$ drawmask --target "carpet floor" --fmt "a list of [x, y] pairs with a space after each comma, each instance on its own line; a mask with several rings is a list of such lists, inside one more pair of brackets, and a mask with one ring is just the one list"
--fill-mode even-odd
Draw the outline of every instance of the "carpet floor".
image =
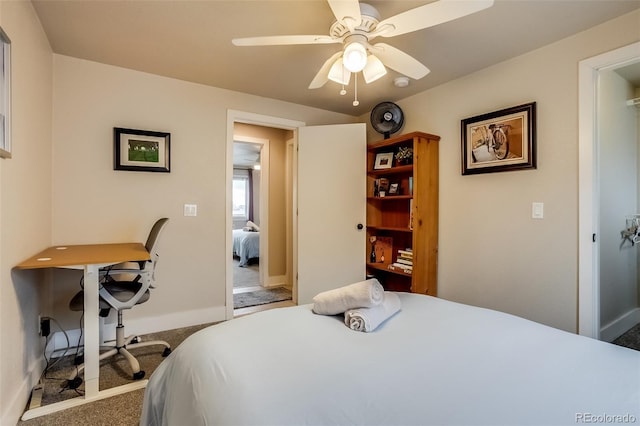
[[259, 286], [259, 264], [250, 262], [247, 266], [243, 267], [239, 267], [239, 260], [234, 258], [233, 263], [233, 288], [241, 288]]
[[266, 288], [253, 291], [238, 293], [234, 293], [233, 297], [234, 299], [234, 309], [238, 309], [283, 301], [292, 299], [292, 291], [284, 287], [276, 287], [274, 288]]
[[[18, 422], [18, 426], [111, 426], [116, 425], [120, 426], [139, 425], [144, 389], [141, 389], [33, 419]], [[64, 389], [61, 385], [75, 369], [73, 363], [74, 355], [61, 358], [47, 374], [44, 381], [44, 391], [42, 399], [42, 405], [48, 404], [73, 398], [80, 394], [74, 390]], [[131, 383], [131, 374], [128, 363], [121, 356], [117, 356], [100, 362], [100, 382], [99, 387], [103, 390], [126, 384]], [[142, 341], [157, 340], [164, 340], [174, 349], [185, 339], [192, 334], [212, 324], [206, 324], [139, 336]], [[163, 346], [150, 346], [131, 350], [132, 354], [138, 359], [142, 370], [146, 372], [145, 379], [148, 379], [164, 358], [161, 355]], [[84, 384], [77, 391], [84, 392]]]
[[[59, 412], [26, 421], [19, 421], [17, 426], [130, 426], [139, 425], [140, 416], [145, 389], [141, 389]], [[100, 370], [100, 388], [105, 389], [131, 382], [130, 381], [127, 364], [117, 357], [102, 362]], [[175, 349], [185, 338], [197, 331], [212, 324], [200, 325], [141, 336], [142, 340], [165, 340]], [[161, 350], [157, 348], [141, 348], [133, 352], [138, 358], [148, 378], [162, 361]], [[60, 380], [47, 379], [45, 385], [45, 396], [42, 403], [50, 403], [54, 400], [76, 397], [75, 391], [66, 390], [60, 393]], [[618, 345], [640, 350], [640, 323], [612, 342]], [[68, 366], [57, 368], [48, 375], [52, 376], [66, 378], [69, 373], [68, 369], [72, 361], [66, 361]]]

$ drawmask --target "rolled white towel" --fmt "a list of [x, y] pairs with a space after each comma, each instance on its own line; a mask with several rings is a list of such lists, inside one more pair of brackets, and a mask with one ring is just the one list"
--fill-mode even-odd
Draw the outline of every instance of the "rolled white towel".
[[335, 315], [343, 313], [350, 309], [361, 307], [370, 307], [378, 305], [382, 302], [384, 295], [384, 289], [377, 279], [374, 278], [317, 294], [313, 299], [313, 312], [317, 314], [328, 315]]
[[381, 324], [401, 309], [401, 303], [397, 294], [389, 292], [384, 292], [384, 299], [382, 303], [373, 307], [352, 309], [345, 312], [345, 324], [351, 329], [356, 331], [369, 332], [374, 330]]

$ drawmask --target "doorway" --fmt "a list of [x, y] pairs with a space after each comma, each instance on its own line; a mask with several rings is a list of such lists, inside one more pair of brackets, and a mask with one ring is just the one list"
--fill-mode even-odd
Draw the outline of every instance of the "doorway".
[[[234, 318], [234, 301], [233, 270], [234, 266], [232, 229], [233, 225], [233, 152], [234, 142], [262, 142], [260, 175], [263, 188], [271, 180], [269, 174], [293, 176], [295, 171], [286, 172], [290, 167], [269, 167], [270, 160], [276, 155], [275, 149], [280, 150], [280, 146], [270, 146], [269, 137], [259, 136], [251, 132], [257, 130], [273, 131], [282, 133], [287, 132], [289, 140], [281, 144], [282, 156], [288, 158], [287, 153], [291, 154], [288, 148], [290, 142], [295, 146], [297, 135], [297, 129], [306, 123], [238, 111], [229, 110], [227, 116], [227, 193], [226, 200], [227, 224], [226, 251], [227, 255], [226, 268], [226, 319]], [[285, 202], [287, 197], [295, 200], [295, 192], [287, 196], [281, 195], [269, 196], [269, 190], [263, 189], [260, 195], [260, 252], [259, 267], [261, 278], [260, 285], [266, 288], [277, 287], [281, 282], [288, 281], [293, 287], [293, 303], [295, 303], [295, 271], [289, 270], [286, 265], [292, 265], [295, 269], [295, 261], [284, 259], [295, 252], [295, 247], [284, 247], [289, 238], [284, 230], [284, 226], [290, 227], [285, 211], [288, 205], [295, 205], [295, 202]], [[269, 214], [275, 206], [280, 206], [281, 213]], [[286, 264], [282, 269], [270, 265], [279, 262]], [[288, 224], [279, 226], [280, 219]], [[296, 229], [291, 229], [288, 234], [294, 234]], [[291, 164], [295, 164], [295, 159], [291, 159]], [[282, 239], [281, 247], [277, 244]], [[287, 185], [283, 185], [283, 192]]]
[[263, 265], [268, 265], [268, 229], [260, 229], [263, 222], [261, 218], [263, 211], [268, 212], [269, 200], [269, 141], [265, 139], [236, 135], [233, 144], [232, 210], [232, 248], [234, 263], [233, 273], [234, 289], [256, 287], [264, 285], [266, 269]]
[[292, 284], [287, 269], [287, 234], [286, 230], [287, 188], [291, 187], [285, 179], [292, 177], [288, 171], [291, 165], [287, 163], [287, 147], [292, 135], [292, 131], [263, 126], [235, 122], [234, 127], [234, 149], [232, 205], [233, 225], [232, 231], [234, 316], [238, 316], [292, 303]]
[[[606, 162], [610, 161], [608, 151], [605, 158], [602, 154], [604, 139], [613, 139], [603, 134], [610, 123], [604, 121], [606, 117], [603, 103], [606, 96], [601, 90], [611, 71], [622, 71], [637, 74], [640, 79], [640, 42], [580, 62], [579, 67], [579, 239], [578, 302], [578, 334], [610, 341], [640, 321], [640, 304], [638, 299], [637, 260], [631, 271], [632, 288], [626, 287], [626, 301], [632, 305], [618, 307], [618, 313], [612, 313], [609, 300], [616, 298], [602, 292], [611, 291], [612, 285], [601, 280], [604, 272], [608, 279], [611, 266], [608, 254], [603, 253], [604, 248], [611, 245], [611, 238], [619, 238], [620, 234], [615, 229], [624, 230], [627, 211], [617, 213], [619, 220], [610, 218], [602, 203], [610, 203], [602, 195], [626, 191], [633, 200], [635, 212], [640, 210], [638, 203], [638, 144], [635, 140], [633, 164], [633, 177], [628, 188], [615, 187], [611, 189], [611, 181], [606, 172]], [[622, 244], [615, 244], [616, 258], [622, 255]], [[620, 103], [625, 107], [626, 100], [621, 98]], [[627, 74], [627, 79], [633, 80], [632, 74]], [[612, 221], [614, 230], [608, 229]], [[636, 140], [638, 130], [636, 122]]]

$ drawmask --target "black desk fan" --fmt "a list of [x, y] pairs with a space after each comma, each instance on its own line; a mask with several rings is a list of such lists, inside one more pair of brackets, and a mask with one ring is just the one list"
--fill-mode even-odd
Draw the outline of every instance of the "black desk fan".
[[370, 116], [370, 120], [373, 128], [378, 132], [384, 135], [384, 139], [388, 139], [392, 133], [399, 131], [402, 127], [404, 122], [404, 116], [400, 107], [392, 102], [382, 102], [374, 107]]

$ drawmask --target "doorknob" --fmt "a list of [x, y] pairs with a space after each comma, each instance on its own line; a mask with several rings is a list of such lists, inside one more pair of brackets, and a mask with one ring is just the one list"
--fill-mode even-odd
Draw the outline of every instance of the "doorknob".
[[358, 223], [357, 225], [357, 229], [360, 230], [362, 230], [364, 227], [362, 223]]

